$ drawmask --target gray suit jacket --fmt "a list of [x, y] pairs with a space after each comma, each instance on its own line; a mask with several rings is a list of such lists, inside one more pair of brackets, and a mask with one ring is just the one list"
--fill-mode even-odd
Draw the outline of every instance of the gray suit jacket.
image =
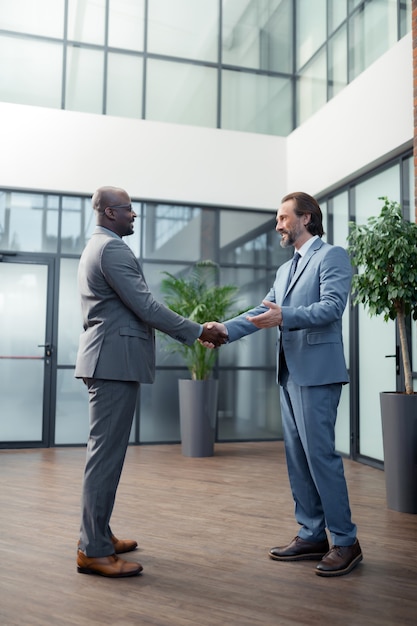
[[150, 383], [154, 381], [155, 365], [155, 347], [154, 328], [161, 330], [180, 342], [190, 345], [200, 336], [200, 325], [178, 315], [154, 299], [147, 285], [140, 265], [132, 251], [120, 237], [103, 227], [97, 227], [81, 256], [78, 273], [78, 281], [81, 298], [84, 331], [81, 335], [76, 362], [75, 378], [97, 378]]
[[[299, 261], [296, 272], [288, 288], [286, 287], [291, 261], [286, 262], [278, 268], [273, 286], [264, 299], [282, 305], [283, 323], [278, 330], [277, 357], [282, 344], [288, 369], [295, 383], [301, 386], [312, 386], [336, 383], [346, 383], [349, 379], [345, 361], [342, 337], [342, 317], [350, 291], [352, 268], [347, 252], [343, 248], [328, 244], [317, 238]], [[245, 319], [247, 315], [253, 316], [267, 311], [263, 304], [227, 322], [226, 326], [229, 334], [229, 341], [234, 341], [259, 329]], [[277, 374], [279, 379], [280, 358], [277, 358]]]

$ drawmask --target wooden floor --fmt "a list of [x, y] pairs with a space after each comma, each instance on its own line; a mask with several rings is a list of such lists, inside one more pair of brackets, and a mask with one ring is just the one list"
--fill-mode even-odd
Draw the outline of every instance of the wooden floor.
[[297, 533], [287, 475], [282, 442], [217, 444], [214, 457], [201, 459], [184, 458], [179, 445], [129, 447], [113, 518], [113, 531], [121, 538], [137, 538], [141, 548], [125, 558], [140, 560], [144, 567], [143, 576], [116, 580], [78, 574], [74, 563], [78, 536], [80, 491], [85, 452], [83, 448], [0, 451], [0, 626], [136, 625], [141, 626], [323, 626], [396, 626], [417, 624], [417, 516], [389, 511], [385, 505], [384, 472], [350, 461], [344, 461], [353, 513], [365, 559], [350, 575], [329, 579], [314, 575], [315, 562], [279, 563], [267, 558], [268, 548], [288, 542]]

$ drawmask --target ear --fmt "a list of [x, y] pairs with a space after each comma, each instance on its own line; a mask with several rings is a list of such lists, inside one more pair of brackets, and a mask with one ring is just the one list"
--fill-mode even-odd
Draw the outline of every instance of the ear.
[[104, 211], [104, 214], [106, 218], [110, 220], [114, 220], [115, 218], [113, 209], [110, 207], [106, 207]]

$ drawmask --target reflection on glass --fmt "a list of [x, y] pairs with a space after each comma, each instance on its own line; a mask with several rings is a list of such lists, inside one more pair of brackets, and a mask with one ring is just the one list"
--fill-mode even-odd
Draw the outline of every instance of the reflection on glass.
[[45, 36], [60, 38], [63, 36], [64, 14], [65, 0], [42, 0], [42, 9], [40, 9], [39, 4], [31, 0], [1, 0], [0, 25], [0, 29], [16, 31]]
[[239, 264], [245, 264], [249, 263], [258, 264], [265, 264], [267, 257], [267, 234], [265, 233], [254, 238], [239, 245], [234, 245], [221, 251], [221, 260], [224, 262], [231, 262]]
[[213, 68], [181, 63], [149, 59], [147, 65], [146, 118], [151, 120], [216, 128], [217, 110], [217, 70]]
[[[348, 2], [348, 8], [349, 12], [350, 12], [359, 5], [365, 1], [363, 0], [347, 0]], [[340, 3], [340, 0], [336, 0], [336, 2], [339, 1]]]
[[7, 250], [33, 252], [54, 252], [57, 248], [58, 220], [58, 197], [50, 195], [17, 193], [11, 192], [0, 192], [0, 249]]
[[217, 61], [218, 34], [218, 10], [219, 4], [218, 0], [173, 0], [153, 0], [149, 3], [148, 12], [148, 48], [149, 52], [204, 61]]
[[[382, 432], [379, 402], [379, 393], [383, 391], [394, 391], [396, 386], [395, 359], [384, 357], [395, 352], [395, 325], [393, 321], [385, 322], [382, 316], [370, 317], [367, 309], [359, 304], [358, 308], [359, 330], [359, 339], [365, 342], [372, 349], [359, 349], [359, 431], [360, 453], [375, 459], [383, 460]], [[370, 216], [379, 214], [382, 207], [382, 202], [378, 196], [387, 196], [390, 200], [399, 201], [400, 197], [399, 174], [399, 165], [384, 171], [357, 186], [355, 190], [356, 202], [356, 222], [363, 225]]]
[[300, 73], [300, 76], [297, 85], [297, 125], [303, 122], [325, 104], [327, 100], [327, 82], [326, 59], [325, 49]]
[[145, 204], [144, 235], [144, 256], [149, 258], [194, 261], [211, 258], [211, 254], [202, 256], [203, 240], [208, 240], [203, 244], [206, 250], [207, 242], [214, 237], [214, 222], [215, 212], [202, 210], [200, 208], [174, 205], [154, 204]]
[[58, 314], [58, 365], [75, 365], [77, 351], [78, 347], [79, 337], [83, 330], [83, 323], [82, 319], [80, 298], [78, 290], [77, 277], [79, 259], [68, 259], [62, 258], [60, 266], [60, 280]]
[[144, 25], [144, 0], [110, 0], [109, 5], [109, 27], [108, 42], [109, 46], [114, 47], [140, 51], [143, 51]]
[[85, 42], [104, 45], [106, 0], [68, 0], [68, 28], [67, 35], [69, 40], [80, 42]]
[[222, 210], [220, 214], [220, 260], [225, 263], [246, 264], [267, 264], [268, 242], [268, 235], [270, 231], [275, 231], [275, 215], [248, 211], [234, 211]]
[[85, 245], [95, 226], [94, 212], [91, 207], [91, 201], [84, 198], [64, 196], [62, 199], [61, 239], [61, 251], [65, 253], [72, 253], [74, 254], [81, 253]]
[[[276, 341], [276, 329], [272, 328], [256, 332], [226, 346], [219, 351], [219, 364], [223, 367], [275, 367]], [[239, 289], [237, 296], [236, 309], [241, 312], [259, 305], [267, 294], [272, 286], [275, 273], [275, 267], [272, 275], [263, 268], [256, 268], [252, 267], [246, 268], [221, 268], [220, 276], [222, 284], [238, 285]]]
[[288, 0], [254, 0], [250, 2], [246, 0], [229, 0], [223, 3], [222, 59], [222, 63], [264, 70], [290, 73], [292, 69], [292, 52], [293, 48], [292, 33], [292, 2]]
[[180, 442], [179, 414], [178, 383], [178, 378], [190, 378], [186, 370], [170, 371], [166, 371], [159, 369], [155, 381], [152, 385], [142, 385], [140, 392], [140, 423], [139, 430], [141, 442]]
[[290, 79], [245, 72], [222, 70], [222, 111], [221, 128], [285, 136], [292, 130], [292, 95]]
[[329, 97], [333, 97], [346, 86], [348, 77], [347, 66], [347, 30], [344, 26], [334, 37], [329, 40], [328, 48], [329, 58], [329, 68], [328, 72], [329, 90]]
[[397, 3], [390, 0], [380, 0], [377, 2], [366, 2], [362, 10], [354, 14], [350, 21], [349, 42], [350, 80], [352, 80], [392, 46], [397, 40]]
[[44, 363], [44, 353], [39, 344], [45, 344], [46, 305], [47, 299], [47, 267], [43, 265], [12, 263], [0, 263], [0, 317], [2, 325], [0, 336], [0, 385], [1, 413], [3, 417], [0, 421], [0, 441], [40, 441], [42, 437]]
[[[349, 199], [348, 192], [346, 191], [333, 198], [332, 203], [333, 244], [346, 248], [347, 244], [349, 213]], [[341, 399], [339, 405], [335, 431], [336, 439], [336, 449], [345, 454], [350, 454], [350, 396], [347, 384], [342, 389]], [[350, 363], [349, 342], [349, 301], [342, 317], [342, 335], [343, 339], [345, 360], [348, 368]]]
[[62, 43], [55, 43], [17, 38], [5, 36], [0, 36], [0, 101], [59, 108], [61, 104], [62, 59], [63, 49]]
[[40, 442], [42, 438], [42, 427], [44, 366], [43, 361], [25, 361], [17, 360], [12, 362], [0, 359], [0, 379], [1, 411], [3, 416], [7, 416], [7, 419], [0, 419], [0, 442], [28, 441]]
[[383, 204], [383, 200], [378, 199], [382, 196], [386, 196], [392, 201], [400, 201], [400, 177], [399, 166], [397, 165], [379, 173], [356, 187], [356, 222], [359, 224], [365, 223], [370, 216], [379, 214]]
[[407, 33], [411, 31], [411, 18], [412, 8], [411, 1], [409, 0], [404, 2], [400, 2], [399, 7], [399, 12], [400, 32], [399, 36], [400, 38], [404, 37]]
[[104, 55], [103, 51], [71, 46], [67, 46], [67, 53], [66, 87], [65, 108], [71, 110], [95, 113], [102, 113], [103, 78], [104, 66]]
[[142, 90], [143, 58], [131, 56], [124, 54], [108, 53], [107, 80], [107, 89], [106, 114], [134, 118], [141, 118], [142, 114]]
[[[164, 272], [168, 272], [176, 276], [181, 276], [183, 272], [188, 272], [189, 265], [180, 264], [150, 263], [145, 262], [142, 267], [148, 287], [154, 298], [164, 305], [164, 297], [161, 292], [161, 283], [164, 277]], [[161, 367], [172, 366], [179, 366], [184, 365], [182, 358], [178, 353], [172, 353], [167, 350], [167, 339], [164, 333], [156, 332], [156, 365]]]
[[346, 18], [347, 16], [347, 4], [346, 0], [328, 0], [328, 9], [329, 7], [328, 16], [328, 27], [330, 35]]
[[312, 3], [311, 0], [296, 0], [296, 28], [297, 70], [304, 66], [326, 40], [326, 0], [316, 0]]
[[1, 284], [0, 301], [0, 316], [2, 327], [0, 335], [0, 355], [14, 357], [19, 356], [35, 358], [44, 355], [37, 345], [45, 342], [45, 332], [47, 281], [47, 267], [43, 265], [12, 263], [0, 263]]
[[346, 191], [334, 197], [332, 201], [333, 209], [333, 244], [346, 248], [347, 248], [347, 243], [349, 215], [349, 201], [348, 192]]
[[264, 440], [282, 438], [282, 431], [279, 392], [274, 371], [262, 371], [236, 370], [219, 373], [219, 392], [217, 436], [220, 441], [237, 440]]
[[74, 369], [66, 369], [57, 371], [57, 395], [56, 406], [55, 445], [70, 444], [85, 444], [88, 438], [89, 430], [88, 397], [88, 393], [86, 385], [80, 380], [74, 378]]

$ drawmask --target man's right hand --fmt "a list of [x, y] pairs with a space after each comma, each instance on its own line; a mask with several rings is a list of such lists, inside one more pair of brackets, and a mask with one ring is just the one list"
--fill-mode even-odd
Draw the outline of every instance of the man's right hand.
[[203, 325], [203, 330], [199, 338], [200, 343], [208, 348], [215, 348], [227, 342], [228, 336], [225, 325], [218, 322], [208, 322]]

